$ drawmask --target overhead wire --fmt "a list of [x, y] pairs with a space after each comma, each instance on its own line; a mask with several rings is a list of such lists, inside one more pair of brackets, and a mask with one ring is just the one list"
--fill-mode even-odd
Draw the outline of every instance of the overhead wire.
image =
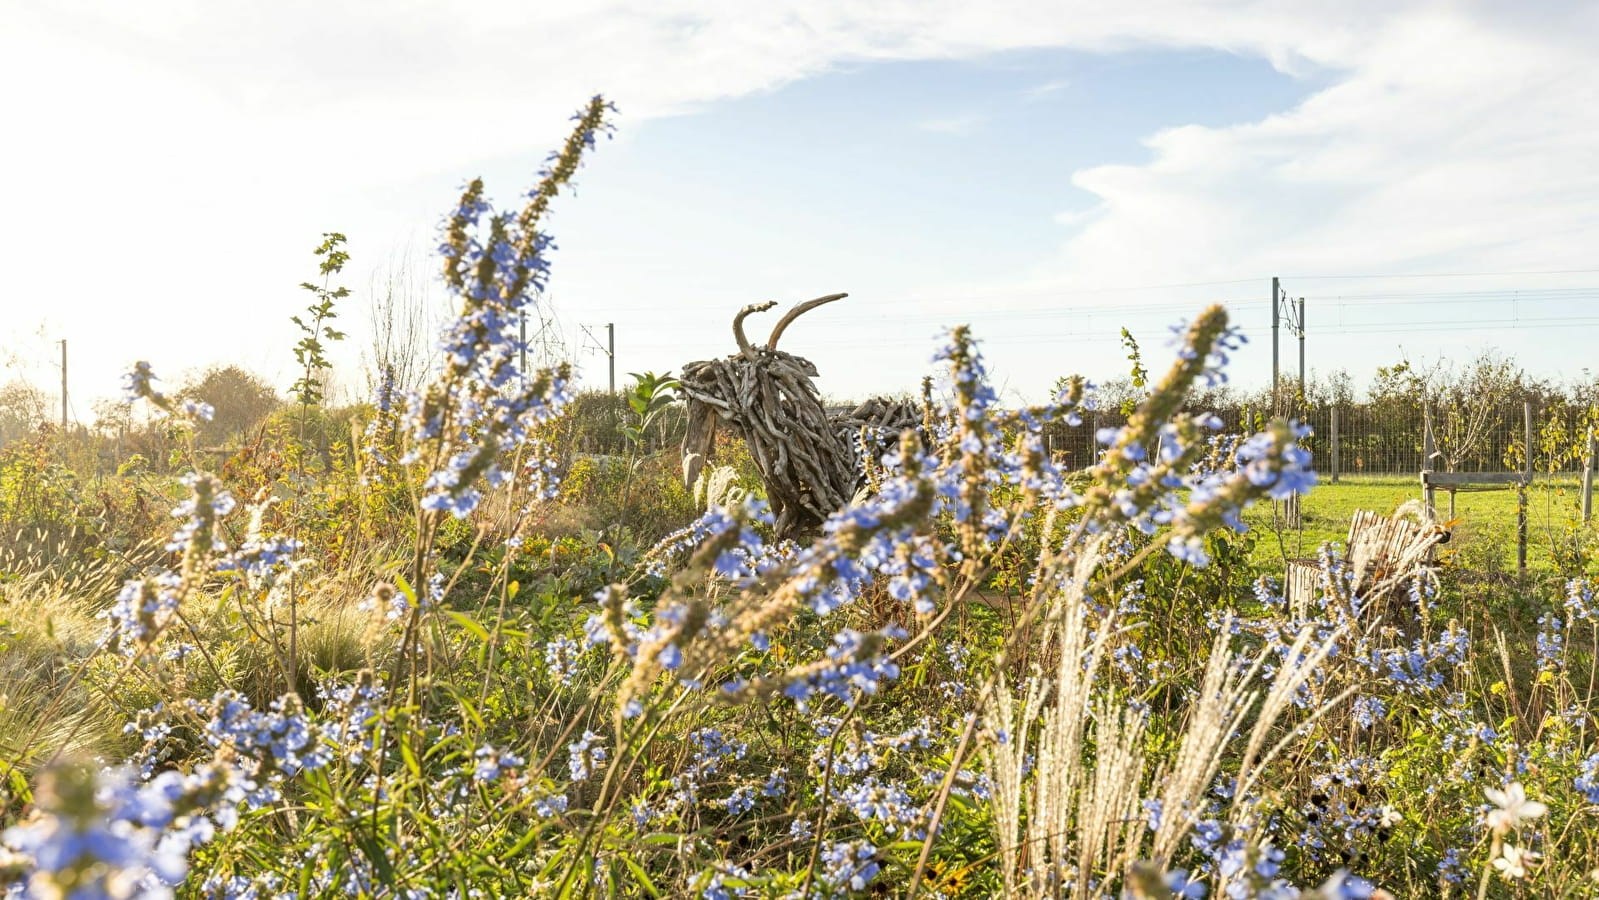
[[1384, 279], [1466, 277], [1503, 277], [1599, 273], [1599, 269], [1580, 269], [1521, 270], [1490, 272], [1449, 272], [1370, 274], [1303, 275], [1305, 274], [1278, 276], [1283, 280]]
[[[1420, 319], [1395, 322], [1391, 320], [1342, 324], [1310, 328], [1310, 335], [1329, 335], [1418, 334], [1483, 330], [1536, 330], [1552, 328], [1579, 328], [1599, 325], [1599, 315], [1581, 316], [1566, 315], [1544, 316], [1518, 316], [1458, 321], [1441, 321], [1434, 319]], [[989, 335], [987, 342], [998, 344], [1030, 344], [1034, 343], [1085, 344], [1101, 343], [1108, 339], [1103, 331], [1093, 333], [1077, 332], [1018, 335]], [[882, 343], [882, 336], [838, 337], [823, 335], [809, 340], [812, 344], [827, 346], [862, 346]], [[1267, 329], [1265, 325], [1235, 318], [1238, 330], [1247, 336], [1257, 337]], [[1005, 319], [1002, 313], [971, 317], [972, 322], [991, 322]], [[1070, 311], [1079, 317], [1086, 315], [1083, 310]], [[1599, 300], [1599, 291], [1594, 291], [1594, 298]], [[1095, 315], [1105, 312], [1095, 310]]]

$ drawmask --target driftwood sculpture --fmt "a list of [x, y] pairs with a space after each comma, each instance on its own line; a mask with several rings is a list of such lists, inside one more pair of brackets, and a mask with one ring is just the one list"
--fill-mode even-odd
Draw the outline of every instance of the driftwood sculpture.
[[809, 360], [777, 349], [782, 334], [801, 314], [848, 296], [840, 292], [795, 305], [776, 323], [764, 345], [753, 345], [744, 334], [744, 320], [752, 314], [772, 309], [776, 302], [746, 305], [732, 320], [738, 352], [725, 358], [687, 363], [679, 377], [680, 389], [687, 399], [687, 429], [683, 445], [683, 475], [691, 487], [709, 459], [718, 422], [726, 423], [745, 440], [764, 481], [779, 538], [794, 537], [821, 524], [827, 516], [849, 503], [864, 480], [860, 455], [884, 440], [920, 423], [920, 412], [909, 404], [873, 399], [848, 412], [829, 416], [813, 381], [818, 371]]

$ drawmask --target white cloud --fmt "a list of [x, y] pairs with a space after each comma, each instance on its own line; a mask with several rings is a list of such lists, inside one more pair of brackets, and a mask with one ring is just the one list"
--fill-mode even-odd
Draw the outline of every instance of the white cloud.
[[1031, 101], [1041, 100], [1064, 90], [1070, 86], [1070, 82], [1066, 80], [1052, 80], [1028, 88], [1024, 93], [1024, 99]]
[[1225, 272], [1413, 270], [1420, 267], [1520, 268], [1569, 265], [1599, 241], [1599, 223], [1590, 212], [1599, 201], [1599, 169], [1595, 169], [1591, 135], [1599, 132], [1599, 76], [1581, 62], [1581, 51], [1533, 36], [1507, 34], [1459, 13], [1427, 12], [1398, 18], [1336, 62], [1346, 75], [1293, 110], [1253, 123], [1228, 128], [1174, 127], [1148, 139], [1154, 158], [1145, 165], [1102, 166], [1074, 174], [1073, 183], [1099, 197], [1107, 212], [1065, 246], [1064, 266], [1075, 272], [1121, 270], [1131, 264], [1189, 278]]
[[[1087, 214], [1063, 214], [1075, 228], [1055, 260], [1041, 260], [1028, 283], [1061, 287], [1233, 277], [1281, 271], [1563, 267], [1589, 260], [1599, 241], [1599, 77], [1590, 50], [1599, 43], [1599, 9], [1590, 4], [1518, 5], [1239, 0], [1121, 3], [794, 0], [783, 3], [618, 0], [576, 4], [478, 2], [465, 9], [413, 1], [374, 8], [357, 2], [220, 3], [213, 0], [150, 0], [135, 4], [38, 0], [10, 4], [0, 36], [0, 116], [11, 136], [0, 148], [0, 244], [7, 248], [4, 321], [74, 323], [88, 363], [108, 370], [157, 348], [186, 365], [231, 353], [271, 374], [286, 344], [281, 314], [261, 302], [304, 278], [310, 242], [321, 229], [344, 226], [379, 253], [437, 211], [437, 190], [496, 156], [535, 156], [562, 136], [566, 113], [596, 90], [618, 99], [628, 120], [675, 114], [859, 61], [960, 58], [1016, 48], [1063, 47], [1106, 52], [1137, 47], [1203, 47], [1262, 57], [1286, 73], [1318, 72], [1330, 85], [1295, 108], [1260, 121], [1216, 129], [1179, 123], [1150, 137], [1148, 163], [1095, 166], [1070, 177], [1098, 200]], [[955, 115], [921, 127], [961, 134], [979, 122]], [[418, 209], [398, 186], [426, 182], [433, 205]]]
[[984, 117], [977, 114], [966, 114], [961, 115], [929, 119], [918, 122], [916, 127], [921, 130], [934, 133], [958, 136], [964, 136], [972, 134], [984, 121]]
[[1065, 210], [1057, 213], [1053, 216], [1053, 220], [1056, 224], [1070, 228], [1079, 227], [1093, 220], [1104, 213], [1106, 208], [1102, 205], [1094, 205], [1086, 208], [1074, 210]]

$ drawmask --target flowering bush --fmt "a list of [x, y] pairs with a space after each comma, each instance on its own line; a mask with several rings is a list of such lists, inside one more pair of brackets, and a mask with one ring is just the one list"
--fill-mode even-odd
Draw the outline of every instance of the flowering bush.
[[[444, 365], [424, 389], [403, 400], [384, 387], [360, 449], [357, 509], [376, 517], [414, 488], [404, 545], [333, 605], [308, 606], [320, 548], [274, 529], [270, 496], [238, 501], [228, 480], [198, 471], [188, 476], [165, 566], [129, 581], [104, 610], [98, 642], [79, 654], [34, 716], [0, 736], [5, 897], [654, 896], [833, 898], [860, 895], [1099, 897], [1360, 898], [1458, 891], [1586, 890], [1599, 803], [1592, 650], [1598, 624], [1592, 584], [1577, 579], [1545, 613], [1526, 659], [1450, 618], [1459, 601], [1425, 570], [1404, 574], [1405, 604], [1378, 604], [1336, 546], [1324, 550], [1319, 594], [1288, 604], [1270, 579], [1245, 577], [1246, 507], [1313, 488], [1303, 427], [1277, 420], [1256, 435], [1223, 435], [1216, 417], [1183, 408], [1192, 387], [1217, 381], [1239, 340], [1215, 308], [1180, 332], [1174, 364], [1084, 472], [1065, 470], [1041, 439], [1048, 423], [1079, 420], [1095, 399], [1080, 379], [1037, 408], [1001, 409], [972, 334], [956, 327], [933, 355], [946, 374], [942, 399], [929, 390], [923, 426], [866, 467], [870, 489], [805, 543], [775, 542], [760, 498], [710, 509], [632, 560], [607, 545], [539, 534], [533, 526], [560, 500], [551, 440], [572, 387], [568, 371], [520, 372], [514, 324], [548, 277], [547, 206], [606, 127], [607, 104], [595, 98], [518, 213], [495, 213], [474, 181], [443, 226], [443, 278], [461, 304], [443, 336]], [[88, 689], [131, 705], [121, 757], [73, 757], [74, 736], [48, 727]], [[313, 656], [310, 635], [343, 614], [353, 617], [355, 657]], [[151, 366], [141, 363], [128, 381], [135, 394], [187, 416], [154, 389]], [[237, 664], [247, 646], [266, 674]]]

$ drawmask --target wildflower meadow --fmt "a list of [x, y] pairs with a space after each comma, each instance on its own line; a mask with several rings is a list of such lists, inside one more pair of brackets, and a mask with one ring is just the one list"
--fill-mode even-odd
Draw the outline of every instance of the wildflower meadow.
[[11, 445], [0, 460], [0, 495], [10, 547], [0, 559], [0, 883], [5, 898], [605, 897], [784, 898], [907, 897], [1170, 898], [1599, 897], [1599, 577], [1539, 574], [1487, 583], [1431, 558], [1379, 571], [1337, 541], [1318, 549], [1314, 591], [1290, 595], [1281, 566], [1259, 562], [1263, 510], [1317, 493], [1304, 426], [1284, 417], [1241, 434], [1187, 399], [1223, 379], [1239, 338], [1220, 306], [1179, 327], [1127, 424], [1101, 430], [1093, 464], [1069, 468], [1041, 437], [1052, 422], [1082, 423], [1097, 403], [1094, 385], [1070, 376], [1043, 406], [1004, 407], [986, 372], [979, 335], [955, 326], [933, 347], [918, 427], [859, 440], [859, 491], [810, 535], [779, 541], [761, 483], [736, 435], [724, 435], [697, 492], [680, 483], [675, 452], [649, 439], [671, 402], [671, 379], [651, 376], [624, 413], [628, 453], [604, 457], [578, 452], [579, 387], [569, 367], [524, 369], [519, 323], [550, 280], [551, 209], [612, 127], [613, 107], [595, 97], [525, 195], [504, 209], [474, 180], [443, 217], [436, 257], [457, 312], [439, 336], [438, 366], [414, 386], [378, 370], [375, 396], [336, 424], [318, 387], [342, 301], [343, 235], [324, 235], [295, 354], [302, 377], [271, 429], [225, 458], [203, 454], [193, 437], [216, 410], [164, 390], [158, 357], [132, 368], [125, 389], [179, 436], [169, 474], [134, 465], [93, 488], [52, 452]]

